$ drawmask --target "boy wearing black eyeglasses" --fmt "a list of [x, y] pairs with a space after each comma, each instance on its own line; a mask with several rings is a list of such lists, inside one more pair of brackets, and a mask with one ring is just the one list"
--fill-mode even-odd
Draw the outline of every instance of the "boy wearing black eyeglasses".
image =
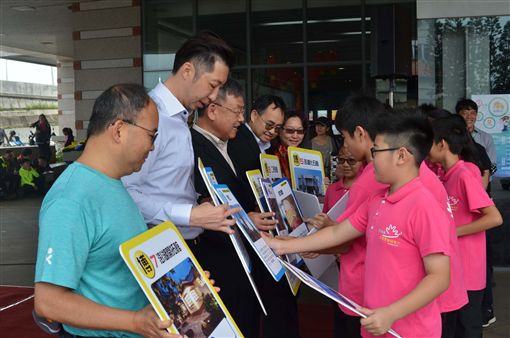
[[286, 240], [264, 237], [277, 254], [301, 252], [310, 252], [337, 246], [347, 241], [365, 239], [367, 248], [363, 254], [363, 275], [355, 281], [362, 286], [363, 295], [360, 304], [365, 307], [359, 309], [368, 317], [361, 320], [361, 336], [368, 337], [383, 335], [388, 336], [387, 331], [392, 328], [403, 337], [439, 337], [441, 333], [441, 320], [439, 307], [434, 300], [448, 287], [450, 274], [450, 223], [447, 215], [420, 178], [420, 166], [432, 143], [432, 130], [425, 117], [397, 115], [382, 118], [371, 126], [378, 132], [373, 141], [369, 135], [370, 144], [362, 137], [366, 130], [358, 125], [355, 129], [355, 135], [348, 134], [345, 128], [340, 128], [344, 136], [355, 137], [355, 147], [350, 147], [351, 153], [358, 145], [371, 160], [356, 183], [361, 182], [368, 168], [380, 184], [387, 184], [386, 188], [366, 198], [348, 218], [306, 237]]

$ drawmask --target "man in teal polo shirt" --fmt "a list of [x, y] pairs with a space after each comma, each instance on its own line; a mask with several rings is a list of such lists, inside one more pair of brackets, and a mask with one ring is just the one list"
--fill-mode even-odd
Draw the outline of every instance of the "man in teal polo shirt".
[[157, 108], [142, 86], [131, 84], [113, 86], [100, 95], [95, 102], [88, 128], [88, 140], [84, 152], [77, 161], [69, 166], [46, 195], [40, 213], [40, 227], [35, 279], [35, 310], [41, 316], [54, 321], [64, 323], [62, 337], [179, 337], [168, 333], [165, 329], [171, 325], [170, 321], [161, 321], [153, 311], [139, 286], [120, 256], [118, 246], [148, 229], [136, 205], [121, 183], [120, 178], [139, 170], [151, 150], [157, 135], [158, 117]]

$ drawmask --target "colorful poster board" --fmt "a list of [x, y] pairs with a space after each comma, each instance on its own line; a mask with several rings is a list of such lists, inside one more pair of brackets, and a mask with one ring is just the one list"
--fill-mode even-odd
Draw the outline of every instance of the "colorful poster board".
[[281, 169], [279, 160], [277, 156], [261, 153], [260, 156], [260, 160], [262, 172], [264, 178], [269, 178], [274, 181], [275, 181], [283, 177], [282, 171]]
[[170, 222], [165, 222], [120, 245], [119, 250], [122, 257], [152, 305], [155, 311], [162, 320], [173, 320], [173, 325], [168, 329], [172, 333], [178, 333], [182, 335], [192, 334], [196, 337], [243, 337], [238, 327], [186, 243], [175, 226]]
[[[330, 287], [326, 285], [317, 279], [303, 271], [280, 259], [281, 262], [285, 269], [295, 275], [304, 283], [313, 289], [348, 309], [366, 319], [366, 316], [357, 309], [361, 307], [360, 306], [348, 298], [344, 296], [337, 291]], [[397, 334], [394, 330], [391, 329], [387, 332], [398, 338], [403, 338]]]
[[261, 185], [259, 180], [263, 177], [261, 171], [257, 169], [257, 170], [246, 171], [246, 175], [249, 183], [257, 202], [257, 204], [261, 212], [268, 212], [269, 210], [265, 199], [263, 193]]
[[322, 155], [319, 151], [293, 147], [288, 147], [288, 153], [289, 163], [291, 175], [292, 189], [301, 191], [313, 194], [317, 196], [325, 196], [324, 176], [325, 177]]
[[498, 169], [494, 176], [505, 177], [510, 177], [510, 132], [508, 124], [510, 120], [510, 94], [498, 94], [496, 95], [472, 95], [472, 100], [476, 102], [478, 106], [478, 111], [477, 120], [475, 124], [477, 128], [490, 134], [493, 138], [496, 147], [497, 165]]
[[273, 278], [278, 282], [284, 274], [285, 270], [279, 262], [277, 257], [262, 238], [260, 233], [248, 215], [241, 206], [229, 188], [225, 185], [220, 184], [214, 186], [217, 195], [223, 203], [228, 203], [231, 208], [240, 208], [241, 210], [237, 213], [233, 214], [233, 218], [234, 218], [241, 231]]
[[[235, 250], [239, 258], [260, 305], [265, 315], [267, 316], [267, 312], [263, 303], [257, 287], [251, 274], [252, 272], [252, 264], [247, 251], [242, 240], [238, 227], [234, 227], [234, 234], [229, 235], [232, 242]], [[198, 160], [199, 171], [210, 195], [213, 200], [215, 205], [220, 205], [221, 203], [214, 189], [214, 185], [218, 183], [214, 174], [210, 167], [204, 167], [203, 163], [199, 157]]]

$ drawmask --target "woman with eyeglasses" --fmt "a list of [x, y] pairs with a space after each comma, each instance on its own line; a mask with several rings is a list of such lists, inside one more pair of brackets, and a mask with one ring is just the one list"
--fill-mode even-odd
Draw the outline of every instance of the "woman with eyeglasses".
[[326, 213], [333, 207], [338, 200], [346, 194], [361, 172], [363, 167], [363, 162], [356, 160], [345, 146], [341, 146], [338, 153], [336, 170], [335, 171], [335, 175], [338, 181], [330, 185], [327, 190], [324, 200], [323, 212]]
[[275, 139], [271, 148], [268, 153], [276, 155], [279, 159], [283, 176], [284, 176], [290, 179], [290, 170], [288, 156], [288, 146], [300, 147], [304, 139], [306, 128], [306, 120], [303, 115], [295, 111], [287, 111], [285, 114], [283, 125], [279, 133], [279, 137]]

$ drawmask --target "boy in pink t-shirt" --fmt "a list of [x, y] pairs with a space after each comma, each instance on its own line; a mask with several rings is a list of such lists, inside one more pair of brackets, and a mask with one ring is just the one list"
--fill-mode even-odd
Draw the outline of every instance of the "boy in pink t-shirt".
[[[384, 105], [374, 97], [358, 96], [352, 96], [345, 101], [335, 120], [336, 127], [343, 135], [345, 148], [351, 153], [354, 159], [367, 163], [349, 190], [349, 196], [344, 213], [334, 222], [324, 213], [316, 215], [313, 220], [315, 226], [320, 227], [332, 225], [345, 219], [351, 215], [374, 194], [384, 192], [389, 185], [378, 182], [375, 178], [371, 152], [375, 135], [375, 122], [378, 116], [386, 112]], [[322, 253], [340, 254], [340, 266], [338, 288], [341, 293], [358, 304], [363, 302], [363, 293], [364, 267], [366, 244], [365, 237], [361, 236], [349, 243], [336, 247], [320, 251]], [[342, 312], [335, 313], [334, 332], [334, 337], [351, 338], [360, 337], [360, 319], [359, 315], [345, 308], [341, 307]]]
[[479, 180], [461, 158], [469, 158], [471, 154], [476, 154], [476, 149], [468, 133], [463, 119], [456, 115], [452, 116], [436, 120], [432, 124], [434, 131], [434, 142], [429, 155], [430, 160], [436, 163], [440, 163], [445, 170], [444, 185], [448, 194], [448, 198], [454, 217], [463, 268], [465, 273], [465, 282], [468, 293], [469, 302], [457, 312], [457, 322], [450, 324], [457, 329], [455, 335], [459, 337], [482, 337], [482, 321], [481, 304], [486, 281], [486, 250], [485, 231], [502, 224], [502, 217]]
[[386, 335], [390, 327], [404, 337], [439, 337], [441, 333], [441, 319], [437, 304], [434, 300], [449, 286], [449, 219], [438, 203], [432, 202], [434, 198], [421, 182], [419, 175], [419, 165], [427, 154], [432, 142], [432, 131], [426, 119], [414, 116], [400, 116], [397, 121], [393, 115], [390, 120], [382, 117], [377, 124], [378, 132], [371, 153], [376, 177], [379, 182], [389, 184], [389, 188], [384, 192], [373, 195], [342, 223], [326, 227], [305, 238], [283, 240], [265, 237], [269, 245], [279, 254], [295, 252], [311, 252], [328, 248], [365, 235], [367, 245], [366, 250], [363, 306], [367, 307], [360, 309], [367, 317], [361, 320], [362, 336]]

